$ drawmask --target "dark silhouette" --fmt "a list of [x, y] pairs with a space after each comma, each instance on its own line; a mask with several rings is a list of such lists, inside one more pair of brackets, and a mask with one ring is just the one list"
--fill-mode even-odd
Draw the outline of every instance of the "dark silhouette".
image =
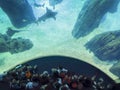
[[[2, 78], [0, 79], [6, 83], [0, 83], [0, 88], [3, 90], [11, 90], [6, 88], [8, 87], [11, 88], [13, 90], [111, 90], [113, 86], [112, 85], [116, 84], [107, 76], [102, 72], [94, 67], [84, 62], [72, 58], [56, 56], [52, 56], [50, 57], [41, 58], [34, 60], [30, 61], [26, 63], [18, 65], [12, 69], [8, 71], [4, 74], [0, 74]], [[97, 74], [96, 78], [93, 79], [94, 75], [98, 72], [100, 73], [98, 74]], [[4, 86], [4, 87], [2, 86], [6, 84], [9, 82], [8, 86]], [[83, 67], [84, 69], [84, 70], [82, 69]]]
[[78, 18], [74, 26], [72, 33], [73, 36], [78, 39], [78, 38], [83, 37], [87, 35], [93, 31], [94, 29], [98, 27], [101, 22], [101, 21], [106, 13], [108, 12], [112, 12], [112, 13], [116, 11], [117, 10], [116, 6], [117, 7], [120, 1], [120, 0], [86, 0], [86, 2], [85, 2], [83, 7], [78, 16]]
[[2, 10], [6, 13], [10, 20], [14, 27], [15, 26], [17, 28], [25, 27], [27, 25], [34, 22], [36, 20], [34, 15], [33, 12], [32, 8], [28, 2], [27, 0], [0, 0], [0, 6]]
[[16, 33], [20, 32], [21, 31], [10, 29], [12, 28], [8, 28], [7, 32], [5, 33], [7, 34], [1, 34], [0, 32], [0, 53], [9, 52], [12, 54], [13, 54], [25, 51], [31, 49], [33, 46], [32, 41], [28, 40], [30, 39], [25, 39], [20, 37], [16, 38], [12, 38], [12, 36]]
[[54, 18], [52, 19], [56, 20], [56, 17], [55, 17], [57, 14], [57, 12], [55, 12], [47, 8], [46, 7], [46, 12], [43, 16], [39, 17], [37, 21], [39, 22], [44, 21], [50, 18]]
[[11, 37], [16, 33], [18, 33], [22, 31], [14, 30], [9, 27], [7, 31], [6, 32], [7, 35]]
[[45, 4], [42, 4], [34, 3], [34, 6], [37, 7], [44, 7]]

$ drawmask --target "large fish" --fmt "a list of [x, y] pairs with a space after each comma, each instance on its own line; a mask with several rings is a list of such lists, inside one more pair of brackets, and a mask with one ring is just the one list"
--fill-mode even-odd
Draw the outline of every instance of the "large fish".
[[45, 21], [50, 18], [54, 18], [52, 19], [56, 20], [56, 17], [55, 17], [57, 14], [57, 12], [55, 12], [47, 8], [46, 9], [46, 13], [42, 16], [38, 18], [37, 22]]

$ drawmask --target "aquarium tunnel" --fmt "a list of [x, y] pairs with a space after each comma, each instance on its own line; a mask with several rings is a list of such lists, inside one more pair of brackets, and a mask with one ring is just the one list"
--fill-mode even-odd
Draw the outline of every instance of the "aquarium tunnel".
[[[10, 72], [10, 71], [15, 69], [17, 66], [29, 64], [33, 66], [38, 64], [39, 70], [39, 74], [46, 70], [51, 73], [51, 68], [57, 68], [61, 66], [67, 69], [76, 74], [83, 74], [87, 76], [93, 77], [95, 76], [99, 78], [103, 77], [103, 79], [108, 80], [111, 84], [115, 83], [119, 85], [120, 81], [120, 25], [119, 18], [120, 20], [120, 0], [0, 0], [0, 75], [6, 72]], [[81, 89], [77, 87], [77, 89], [64, 89], [67, 90], [94, 90], [92, 89]], [[52, 89], [43, 89], [46, 90], [54, 90]], [[9, 90], [8, 88], [3, 90]], [[113, 90], [119, 90], [118, 88]], [[2, 88], [4, 88], [5, 83]], [[1, 82], [0, 85], [1, 88]], [[100, 89], [103, 90], [105, 89]]]

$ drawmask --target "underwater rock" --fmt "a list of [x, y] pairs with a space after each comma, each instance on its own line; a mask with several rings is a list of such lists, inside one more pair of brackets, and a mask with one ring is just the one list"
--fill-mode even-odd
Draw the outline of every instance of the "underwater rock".
[[120, 77], [120, 61], [119, 61], [113, 65], [110, 69], [110, 73], [111, 72], [119, 77]]
[[7, 46], [8, 44], [7, 43], [10, 39], [11, 38], [6, 35], [4, 35], [0, 33], [0, 53], [7, 52], [8, 50]]
[[8, 47], [7, 47], [10, 53], [12, 54], [21, 52], [31, 49], [33, 46], [32, 42], [28, 39], [16, 38], [15, 39], [11, 39], [8, 43]]
[[12, 54], [21, 52], [31, 49], [33, 46], [32, 42], [28, 39], [24, 39], [19, 37], [17, 38], [10, 38], [12, 37], [6, 34], [1, 34], [0, 32], [0, 53], [9, 52]]
[[97, 35], [91, 40], [87, 43], [85, 45], [86, 48], [93, 52], [95, 56], [96, 56], [101, 60], [120, 60], [120, 30], [118, 31], [113, 31], [107, 32]]
[[35, 21], [35, 16], [34, 16], [32, 8], [29, 4], [27, 0], [0, 0], [0, 6], [2, 9], [8, 16], [13, 25], [17, 28], [20, 28], [25, 26]]
[[112, 12], [112, 13], [116, 11], [118, 3], [120, 2], [120, 0], [87, 0], [84, 5], [81, 11], [80, 12], [80, 13], [75, 24], [73, 29], [72, 34], [75, 38], [79, 38], [87, 35], [91, 32], [96, 28], [98, 27], [102, 19], [107, 12]]

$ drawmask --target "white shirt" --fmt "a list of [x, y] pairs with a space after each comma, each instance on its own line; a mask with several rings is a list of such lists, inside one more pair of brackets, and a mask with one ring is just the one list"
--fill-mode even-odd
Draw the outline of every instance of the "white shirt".
[[31, 89], [33, 89], [33, 82], [29, 82], [26, 84], [26, 88]]

